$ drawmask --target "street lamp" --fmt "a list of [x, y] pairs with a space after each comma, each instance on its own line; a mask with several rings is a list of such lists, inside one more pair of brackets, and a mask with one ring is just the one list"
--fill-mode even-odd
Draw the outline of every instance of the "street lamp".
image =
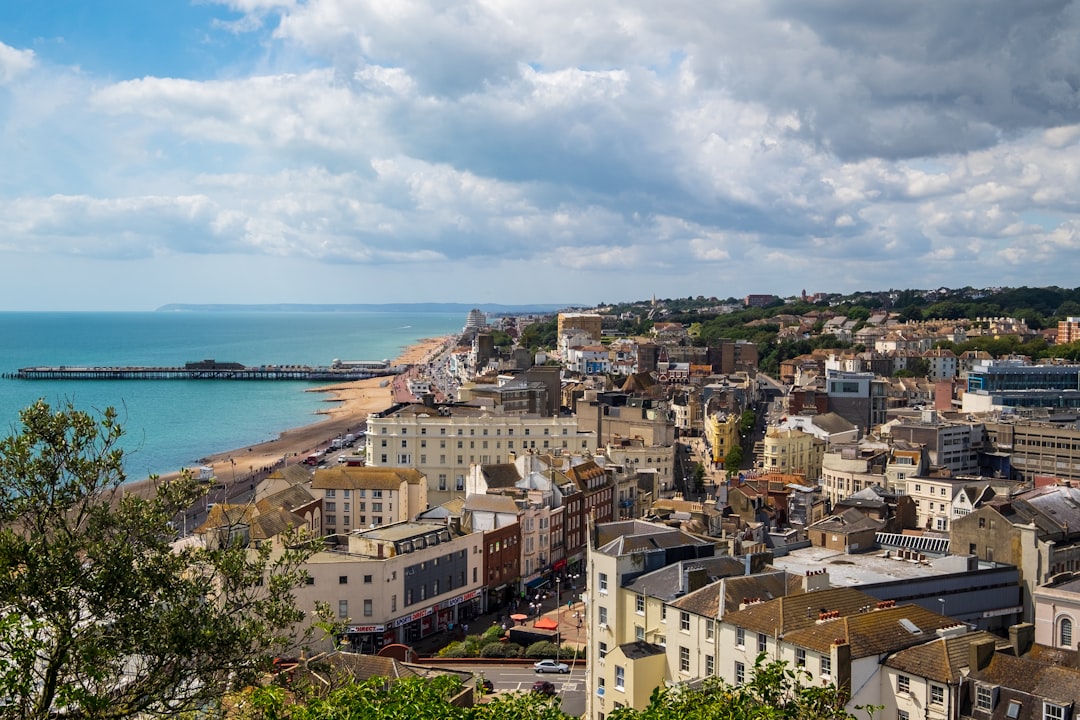
[[555, 580], [557, 596], [556, 613], [556, 621], [557, 625], [556, 632], [556, 662], [558, 664], [561, 647], [561, 578], [556, 576]]

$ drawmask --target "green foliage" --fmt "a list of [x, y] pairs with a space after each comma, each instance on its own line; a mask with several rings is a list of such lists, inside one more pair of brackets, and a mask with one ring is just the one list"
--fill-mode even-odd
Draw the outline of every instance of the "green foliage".
[[519, 345], [533, 351], [541, 348], [552, 349], [557, 345], [557, 333], [558, 321], [556, 316], [549, 320], [527, 326], [522, 332], [518, 341]]
[[0, 441], [0, 474], [6, 486], [0, 497], [0, 698], [0, 717], [45, 718], [76, 708], [88, 717], [111, 718], [211, 707], [229, 683], [253, 677], [268, 663], [270, 654], [288, 644], [290, 630], [304, 616], [294, 606], [292, 590], [304, 581], [303, 562], [311, 551], [287, 550], [271, 558], [269, 544], [256, 553], [239, 543], [174, 550], [171, 518], [191, 505], [202, 492], [190, 477], [160, 484], [154, 497], [144, 498], [124, 491], [123, 454], [117, 444], [123, 432], [111, 407], [97, 417], [67, 406], [57, 412], [40, 400], [20, 413], [21, 431]]
[[456, 641], [448, 644], [441, 648], [437, 653], [437, 657], [456, 658], [474, 657], [470, 653], [468, 646], [464, 641]]
[[929, 362], [926, 358], [916, 357], [914, 358], [908, 358], [904, 369], [895, 373], [896, 377], [913, 377], [924, 378], [928, 376], [929, 372]]
[[540, 641], [530, 644], [526, 649], [525, 656], [531, 659], [555, 658], [557, 653], [561, 655], [564, 654], [556, 643], [547, 641]]
[[744, 456], [743, 449], [738, 445], [734, 445], [728, 451], [724, 458], [724, 466], [728, 475], [736, 475], [741, 467]]
[[491, 658], [517, 658], [521, 657], [523, 649], [521, 645], [515, 643], [496, 641], [492, 641], [482, 646], [479, 653], [480, 657]]
[[793, 671], [783, 662], [765, 663], [760, 655], [749, 681], [739, 686], [728, 685], [718, 678], [708, 678], [698, 690], [684, 685], [656, 687], [647, 708], [640, 711], [625, 707], [614, 710], [607, 716], [610, 720], [850, 720], [854, 717], [844, 709], [846, 695], [832, 686], [803, 685], [808, 676]]
[[497, 329], [491, 329], [489, 332], [492, 337], [493, 343], [495, 346], [503, 349], [511, 347], [513, 344], [513, 338], [505, 331]]
[[559, 710], [558, 699], [535, 693], [515, 693], [496, 696], [489, 702], [471, 707], [462, 707], [452, 702], [464, 689], [459, 677], [436, 675], [429, 678], [410, 677], [392, 680], [376, 678], [337, 687], [320, 694], [316, 685], [307, 685], [291, 697], [275, 688], [260, 687], [247, 694], [236, 713], [238, 720], [399, 720], [405, 718], [412, 720], [566, 720], [567, 716]]
[[741, 413], [738, 427], [740, 434], [749, 434], [754, 428], [756, 421], [756, 414], [751, 410], [747, 410]]

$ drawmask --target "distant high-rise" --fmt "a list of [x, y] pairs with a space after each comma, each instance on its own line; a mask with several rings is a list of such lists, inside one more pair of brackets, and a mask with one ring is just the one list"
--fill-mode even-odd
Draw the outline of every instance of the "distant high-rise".
[[1056, 343], [1060, 345], [1080, 341], [1080, 317], [1071, 316], [1059, 321], [1057, 334]]
[[487, 326], [487, 319], [485, 313], [477, 308], [475, 308], [470, 310], [467, 316], [464, 331], [477, 330]]

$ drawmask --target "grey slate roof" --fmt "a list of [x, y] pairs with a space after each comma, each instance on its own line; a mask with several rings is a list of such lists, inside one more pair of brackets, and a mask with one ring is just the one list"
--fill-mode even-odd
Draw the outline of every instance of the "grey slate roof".
[[500, 464], [490, 464], [481, 466], [481, 472], [489, 489], [500, 488], [514, 488], [517, 483], [521, 481], [522, 477], [516, 465], [512, 463], [504, 463]]
[[661, 646], [643, 641], [630, 642], [617, 646], [628, 659], [633, 660], [663, 654], [667, 651]]
[[[744, 569], [742, 561], [728, 556], [720, 556], [681, 561], [634, 578], [625, 584], [625, 588], [650, 597], [660, 598], [669, 601], [689, 592], [691, 587], [685, 583], [689, 581], [698, 583], [698, 587], [712, 583], [721, 578], [733, 575], [743, 575]], [[687, 573], [691, 574], [692, 581], [688, 578]]]
[[840, 535], [868, 530], [881, 530], [886, 523], [869, 517], [862, 512], [854, 508], [850, 508], [842, 512], [812, 524], [808, 529], [823, 531]]

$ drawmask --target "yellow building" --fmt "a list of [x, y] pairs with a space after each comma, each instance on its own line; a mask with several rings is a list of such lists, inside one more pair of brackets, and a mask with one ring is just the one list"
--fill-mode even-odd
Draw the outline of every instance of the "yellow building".
[[720, 412], [707, 416], [704, 423], [704, 432], [711, 451], [711, 459], [714, 464], [722, 465], [727, 454], [731, 448], [739, 445], [739, 417], [736, 413]]

